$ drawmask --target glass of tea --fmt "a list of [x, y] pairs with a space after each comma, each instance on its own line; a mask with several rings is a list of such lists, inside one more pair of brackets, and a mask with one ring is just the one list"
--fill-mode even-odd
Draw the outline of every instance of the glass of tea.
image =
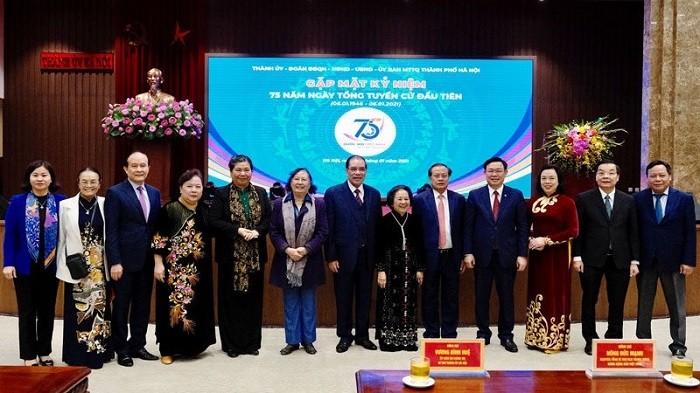
[[425, 382], [429, 379], [430, 364], [430, 360], [426, 357], [413, 357], [410, 361], [410, 376], [413, 381], [417, 383]]
[[693, 359], [685, 356], [672, 356], [671, 361], [671, 373], [674, 377], [679, 378], [692, 378], [693, 374]]

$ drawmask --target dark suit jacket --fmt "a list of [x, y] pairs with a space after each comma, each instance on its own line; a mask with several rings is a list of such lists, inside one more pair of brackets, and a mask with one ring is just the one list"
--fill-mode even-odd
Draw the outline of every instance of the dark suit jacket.
[[679, 271], [681, 264], [696, 266], [696, 238], [694, 201], [692, 195], [669, 187], [664, 217], [659, 224], [656, 220], [654, 201], [651, 188], [634, 194], [634, 198], [636, 203], [641, 247], [640, 266], [652, 266], [653, 257], [657, 257], [659, 268], [665, 272]]
[[603, 199], [598, 187], [577, 195], [576, 204], [579, 220], [579, 235], [574, 241], [574, 256], [580, 256], [584, 264], [596, 267], [604, 267], [611, 244], [615, 264], [618, 269], [628, 269], [632, 260], [639, 260], [639, 245], [636, 207], [632, 196], [618, 190], [615, 190], [612, 216], [608, 219]]
[[[438, 268], [438, 263], [439, 253], [438, 249], [439, 235], [439, 228], [437, 210], [433, 190], [431, 189], [414, 196], [412, 213], [423, 228], [423, 246], [426, 269], [430, 271], [436, 271]], [[447, 190], [447, 196], [449, 207], [449, 215], [454, 267], [457, 274], [464, 256], [464, 244], [465, 240], [464, 233], [464, 224], [466, 201], [463, 196], [450, 190]]]
[[[302, 288], [312, 288], [325, 283], [325, 273], [323, 257], [323, 246], [328, 234], [328, 227], [325, 203], [321, 198], [314, 198], [316, 216], [314, 233], [304, 246], [309, 252], [302, 277]], [[282, 206], [284, 198], [280, 196], [274, 203], [270, 225], [270, 238], [275, 250], [270, 273], [270, 283], [279, 287], [288, 288], [288, 281], [286, 277], [286, 265], [287, 255], [284, 251], [289, 245], [286, 239]], [[305, 204], [299, 212], [299, 217], [303, 217], [304, 212], [308, 210], [309, 205]]]
[[[231, 184], [215, 189], [211, 206], [208, 211], [208, 223], [213, 232], [216, 237], [216, 252], [215, 254], [216, 262], [222, 264], [228, 264], [233, 263], [232, 258], [232, 248], [234, 240], [240, 238], [237, 232], [240, 227], [239, 223], [231, 221], [230, 199], [229, 197]], [[261, 205], [261, 220], [255, 228], [246, 228], [255, 230], [260, 234], [257, 240], [258, 244], [258, 254], [261, 265], [268, 261], [266, 236], [269, 230], [271, 210], [271, 205], [266, 192], [262, 187], [254, 186]]]
[[[354, 270], [357, 258], [358, 249], [362, 241], [366, 241], [368, 262], [372, 267], [376, 256], [376, 226], [381, 214], [381, 198], [379, 192], [374, 188], [365, 184], [363, 185], [364, 193], [365, 216], [361, 216], [356, 208], [357, 202], [347, 183], [347, 181], [328, 189], [324, 196], [328, 220], [329, 234], [325, 246], [325, 258], [327, 262], [338, 260], [344, 269]], [[367, 223], [367, 239], [360, 239], [360, 225], [363, 221]]]
[[466, 213], [465, 254], [473, 254], [477, 263], [484, 265], [490, 262], [493, 250], [492, 245], [496, 239], [500, 264], [504, 267], [513, 267], [518, 256], [528, 257], [528, 245], [529, 225], [527, 221], [527, 209], [523, 194], [518, 190], [505, 185], [500, 199], [499, 214], [496, 221], [494, 220], [490, 201], [489, 186], [484, 186], [470, 192], [467, 201]]
[[160, 206], [160, 191], [154, 187], [145, 184], [150, 206], [148, 222], [144, 217], [136, 192], [128, 180], [123, 181], [111, 187], [107, 191], [104, 204], [106, 232], [106, 253], [109, 266], [120, 264], [125, 272], [136, 272], [142, 270], [145, 263], [153, 264], [152, 252], [150, 246]]

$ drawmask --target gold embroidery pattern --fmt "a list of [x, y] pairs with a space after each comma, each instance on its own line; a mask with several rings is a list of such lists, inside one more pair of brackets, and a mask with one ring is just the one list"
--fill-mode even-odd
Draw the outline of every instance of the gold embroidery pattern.
[[541, 197], [534, 202], [532, 206], [532, 212], [536, 214], [537, 213], [546, 213], [548, 206], [551, 206], [557, 203], [558, 200], [556, 195], [550, 197], [544, 196]]
[[541, 305], [543, 298], [543, 294], [538, 294], [529, 304], [527, 310], [527, 317], [525, 337], [525, 345], [532, 346], [546, 350], [558, 350], [567, 349], [570, 336], [570, 328], [567, 328], [567, 320], [570, 320], [570, 315], [560, 315], [558, 324], [554, 316], [549, 322], [541, 312]]

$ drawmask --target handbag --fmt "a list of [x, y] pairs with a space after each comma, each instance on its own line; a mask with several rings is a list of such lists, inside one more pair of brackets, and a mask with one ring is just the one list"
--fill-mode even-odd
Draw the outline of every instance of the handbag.
[[74, 253], [76, 254], [66, 255], [66, 264], [70, 272], [72, 278], [78, 280], [83, 278], [88, 275], [88, 267], [85, 261], [82, 253]]

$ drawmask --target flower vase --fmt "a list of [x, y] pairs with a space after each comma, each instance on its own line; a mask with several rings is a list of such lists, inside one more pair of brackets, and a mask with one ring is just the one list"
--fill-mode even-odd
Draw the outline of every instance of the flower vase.
[[171, 154], [172, 146], [171, 141], [164, 139], [154, 139], [150, 140], [138, 139], [133, 139], [133, 151], [139, 151], [147, 155], [149, 162], [149, 173], [146, 182], [151, 185], [159, 189], [161, 193], [161, 204], [170, 201], [171, 197], [170, 193], [172, 180], [172, 165]]
[[565, 190], [564, 194], [574, 199], [576, 198], [579, 193], [583, 192], [596, 187], [595, 175], [590, 173], [579, 174], [567, 172], [568, 173], [564, 173], [565, 185]]

